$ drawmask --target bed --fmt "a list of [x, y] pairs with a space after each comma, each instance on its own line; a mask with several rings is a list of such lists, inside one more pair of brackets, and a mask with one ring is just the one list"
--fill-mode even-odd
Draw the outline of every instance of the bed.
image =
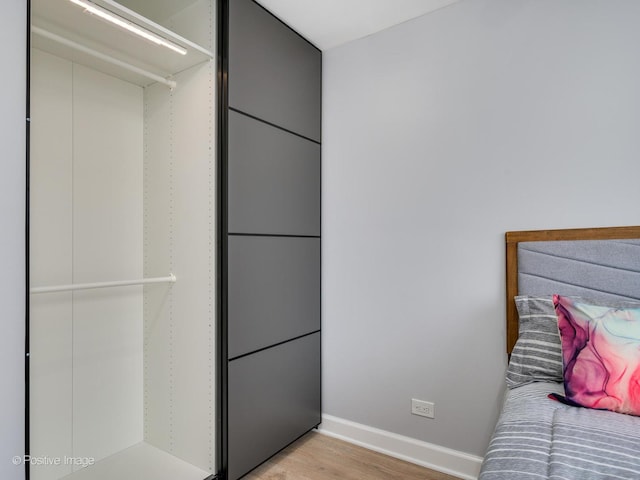
[[481, 468], [479, 480], [560, 479], [640, 479], [640, 391], [640, 336], [637, 332], [640, 303], [640, 227], [609, 228], [511, 232], [506, 233], [507, 288], [507, 352], [510, 357], [506, 379], [508, 387], [503, 407]]

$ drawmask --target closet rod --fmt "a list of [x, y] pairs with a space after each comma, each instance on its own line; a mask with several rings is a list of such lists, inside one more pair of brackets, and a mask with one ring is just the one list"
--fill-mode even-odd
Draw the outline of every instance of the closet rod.
[[99, 282], [79, 284], [73, 284], [45, 287], [35, 287], [30, 289], [31, 294], [49, 293], [66, 291], [70, 291], [112, 287], [150, 284], [167, 283], [175, 283], [177, 279], [175, 275], [171, 273], [169, 276], [134, 280]]
[[31, 31], [40, 36], [52, 40], [61, 44], [82, 52], [104, 61], [143, 76], [149, 79], [163, 84], [173, 89], [177, 86], [176, 82], [163, 77], [107, 55], [97, 51], [71, 40], [48, 31], [36, 26], [31, 26]]

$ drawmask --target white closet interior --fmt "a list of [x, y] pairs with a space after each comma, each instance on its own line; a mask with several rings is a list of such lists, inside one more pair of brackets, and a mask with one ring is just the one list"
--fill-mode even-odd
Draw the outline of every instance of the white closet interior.
[[32, 480], [85, 479], [206, 479], [215, 470], [215, 125], [215, 0], [121, 0], [93, 0], [89, 3], [187, 50], [184, 55], [124, 30], [69, 0], [32, 0], [30, 195], [30, 387], [29, 401], [31, 472]]

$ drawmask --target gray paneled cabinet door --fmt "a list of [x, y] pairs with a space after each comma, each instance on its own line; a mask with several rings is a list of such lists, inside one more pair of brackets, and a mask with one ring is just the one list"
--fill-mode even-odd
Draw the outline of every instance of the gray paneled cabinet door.
[[231, 362], [229, 369], [229, 396], [233, 399], [229, 407], [229, 460], [228, 479], [236, 479], [251, 470], [320, 422], [320, 332], [295, 341], [275, 346]]
[[321, 52], [251, 0], [231, 0], [229, 26], [229, 106], [320, 143], [321, 130], [321, 71], [322, 65]]
[[320, 242], [319, 238], [248, 236], [236, 236], [229, 239], [229, 291], [228, 350], [229, 358], [235, 358], [282, 342], [318, 331], [320, 327], [320, 275], [318, 269], [320, 262]]
[[229, 0], [228, 108], [226, 188], [226, 281], [227, 455], [227, 479], [236, 480], [320, 423], [320, 292], [321, 160], [320, 156], [321, 92], [321, 52], [252, 0]]
[[320, 236], [320, 145], [239, 113], [231, 111], [229, 115], [229, 196], [228, 200], [229, 216], [229, 233], [251, 233]]

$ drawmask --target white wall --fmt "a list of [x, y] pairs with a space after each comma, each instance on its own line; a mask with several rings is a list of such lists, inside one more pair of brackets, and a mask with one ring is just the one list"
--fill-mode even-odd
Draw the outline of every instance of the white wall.
[[0, 56], [3, 60], [1, 72], [3, 80], [3, 87], [0, 96], [0, 141], [0, 223], [0, 263], [3, 273], [0, 283], [0, 328], [2, 332], [0, 338], [0, 433], [0, 478], [7, 480], [24, 478], [24, 468], [14, 466], [11, 460], [13, 456], [22, 454], [24, 449], [24, 360], [25, 270], [24, 266], [25, 186], [25, 104], [26, 40], [26, 6], [24, 0], [4, 0], [0, 17]]
[[[504, 316], [504, 232], [508, 230], [606, 226], [639, 224], [640, 126], [640, 2], [630, 0], [466, 0], [426, 16], [324, 53], [323, 190], [323, 407], [326, 414], [480, 456], [484, 454], [499, 409], [506, 362]], [[409, 414], [411, 397], [435, 401], [435, 421]]]

